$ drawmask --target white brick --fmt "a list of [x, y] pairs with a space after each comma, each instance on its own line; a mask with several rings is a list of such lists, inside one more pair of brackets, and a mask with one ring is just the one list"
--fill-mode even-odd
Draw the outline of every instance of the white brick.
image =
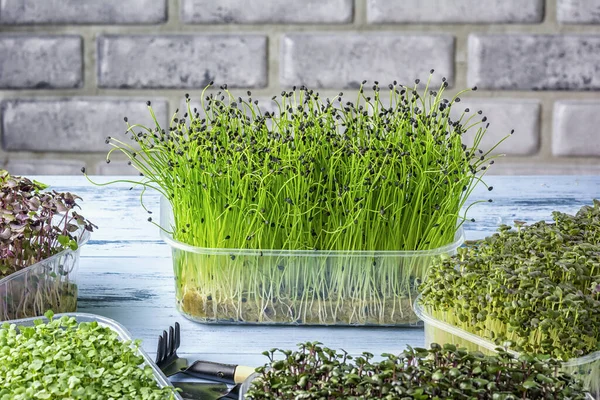
[[292, 1], [270, 0], [181, 0], [181, 20], [187, 23], [198, 23], [217, 24], [228, 23], [251, 24], [262, 23], [266, 24], [299, 23], [348, 23], [353, 21], [353, 0], [312, 0]]
[[[259, 96], [251, 95], [254, 109], [259, 108], [262, 113], [268, 112], [270, 113], [278, 111], [278, 106], [272, 99], [272, 97]], [[190, 109], [192, 113], [195, 108], [202, 119], [205, 117], [205, 113], [202, 108], [198, 92], [197, 96], [191, 96], [190, 105]], [[179, 111], [178, 117], [182, 118], [188, 110], [185, 98], [181, 98], [177, 106]], [[238, 98], [241, 97], [246, 102], [248, 101], [247, 90], [234, 90], [230, 91], [238, 103]], [[205, 96], [218, 93], [215, 91], [205, 91]], [[251, 113], [245, 106], [243, 110], [247, 110], [247, 115], [251, 117]], [[227, 104], [228, 100], [224, 99], [225, 103]], [[207, 106], [206, 100], [204, 103], [205, 107]], [[258, 105], [254, 104], [257, 99]], [[280, 101], [280, 96], [277, 97]]]
[[569, 35], [473, 34], [469, 37], [468, 85], [476, 85], [484, 89], [545, 90], [583, 90], [600, 89], [600, 35]]
[[443, 1], [437, 0], [402, 0], [398, 1], [386, 0], [367, 0], [367, 18], [369, 23], [538, 23], [542, 21], [544, 16], [544, 0], [506, 0], [498, 1], [464, 0]]
[[81, 37], [69, 35], [60, 36], [52, 35], [36, 36], [38, 35], [5, 34], [0, 36], [0, 89], [24, 89], [31, 88], [35, 89], [74, 88], [81, 87], [83, 83], [83, 63], [82, 52], [83, 46]]
[[[106, 136], [111, 136], [126, 139], [125, 133], [127, 126], [123, 120], [126, 115], [131, 123], [140, 123], [150, 127], [154, 126], [145, 101], [140, 99], [128, 100], [93, 98], [77, 98], [66, 100], [57, 99], [51, 100], [15, 100], [5, 101], [2, 106], [3, 146], [7, 150], [74, 152], [107, 152], [112, 148], [105, 143]], [[166, 121], [167, 103], [159, 100], [151, 103], [159, 121]]]
[[1, 0], [0, 5], [0, 23], [5, 24], [131, 24], [166, 22], [167, 10], [166, 0]]
[[169, 35], [162, 36], [134, 35], [129, 36], [107, 35], [98, 38], [98, 83], [101, 88], [203, 88], [213, 79], [217, 85], [226, 83], [231, 87], [264, 87], [267, 83], [267, 38], [259, 35]]
[[554, 120], [552, 150], [554, 155], [561, 156], [593, 156], [600, 157], [600, 101], [581, 101], [574, 100], [570, 101], [559, 101], [555, 103], [553, 116]]
[[[538, 152], [540, 139], [540, 116], [541, 106], [538, 100], [472, 98], [466, 95], [460, 102], [453, 105], [451, 116], [454, 120], [458, 119], [465, 109], [470, 109], [469, 113], [465, 113], [464, 122], [469, 116], [473, 116], [472, 122], [480, 121], [485, 117], [486, 121], [470, 129], [463, 137], [466, 145], [472, 145], [478, 127], [484, 128], [486, 124], [490, 124], [479, 146], [482, 150], [486, 152], [507, 135], [514, 129], [515, 133], [499, 145], [492, 154], [521, 155], [530, 155]], [[481, 115], [477, 114], [480, 109], [483, 113]]]
[[454, 76], [454, 37], [449, 35], [420, 35], [385, 33], [333, 33], [331, 34], [288, 34], [283, 37], [280, 61], [280, 80], [282, 85], [287, 87], [304, 84], [311, 88], [357, 88], [362, 80], [366, 79], [370, 82], [376, 80], [386, 85], [394, 80], [410, 85], [417, 78], [423, 79], [428, 77], [429, 69], [436, 69], [432, 80], [439, 82], [442, 76], [446, 76], [451, 84]]
[[600, 1], [596, 0], [558, 0], [557, 7], [557, 18], [559, 22], [573, 24], [600, 24]]

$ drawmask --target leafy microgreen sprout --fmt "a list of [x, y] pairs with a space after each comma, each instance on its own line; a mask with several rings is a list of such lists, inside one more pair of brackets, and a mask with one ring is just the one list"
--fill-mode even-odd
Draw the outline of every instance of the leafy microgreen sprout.
[[[265, 111], [251, 93], [238, 98], [224, 85], [217, 90], [210, 85], [202, 93], [198, 109], [186, 94], [186, 109], [175, 113], [167, 127], [160, 123], [147, 103], [155, 126], [147, 127], [127, 121], [126, 137], [108, 137], [107, 142], [113, 147], [106, 159], [120, 151], [143, 176], [139, 185], [159, 191], [168, 201], [173, 214], [173, 226], [162, 226], [176, 241], [202, 249], [232, 249], [225, 257], [196, 254], [175, 255], [179, 305], [189, 314], [199, 319], [222, 314], [227, 319], [260, 322], [271, 320], [308, 323], [336, 323], [340, 320], [352, 323], [397, 323], [410, 309], [410, 293], [429, 260], [421, 260], [418, 265], [399, 265], [397, 256], [387, 261], [376, 258], [338, 260], [276, 257], [266, 258], [240, 256], [239, 250], [299, 250], [325, 254], [330, 251], [365, 251], [380, 252], [430, 250], [452, 243], [465, 218], [460, 214], [468, 196], [493, 162], [492, 149], [478, 149], [488, 125], [480, 114], [463, 112], [451, 117], [450, 110], [460, 97], [445, 98], [446, 81], [435, 91], [428, 80], [423, 93], [417, 83], [406, 87], [395, 82], [384, 88], [363, 82], [357, 93], [326, 98], [303, 85], [273, 97], [275, 112]], [[463, 144], [463, 133], [474, 130], [474, 142]]]
[[47, 258], [65, 249], [77, 250], [78, 241], [86, 230], [91, 232], [95, 226], [74, 211], [77, 206], [76, 201], [81, 199], [71, 193], [43, 192], [46, 186], [42, 184], [23, 177], [11, 176], [6, 171], [0, 169], [0, 279], [23, 268]]
[[[592, 206], [583, 206], [575, 215], [553, 212], [554, 223], [538, 222], [528, 225], [521, 221], [515, 223], [516, 229], [503, 225], [496, 234], [459, 251], [457, 255], [437, 262], [430, 270], [427, 278], [422, 286], [422, 305], [434, 317], [502, 345], [506, 343], [515, 351], [546, 354], [564, 361], [580, 357], [600, 350], [600, 202], [594, 199]], [[600, 359], [582, 367], [588, 387], [600, 395]]]
[[365, 353], [355, 358], [345, 352], [340, 352], [324, 347], [318, 342], [300, 344], [298, 351], [274, 350], [263, 353], [270, 359], [266, 365], [257, 369], [259, 376], [252, 383], [245, 397], [252, 400], [289, 399], [326, 400], [341, 399], [482, 399], [586, 399], [580, 382], [559, 371], [559, 363], [547, 357], [532, 355], [524, 355], [517, 359], [502, 349], [495, 356], [486, 356], [479, 352], [470, 352], [448, 344], [443, 346], [433, 343], [429, 349], [410, 347], [399, 355], [382, 354], [383, 360], [375, 362], [373, 354]]
[[142, 367], [144, 360], [137, 352], [141, 341], [120, 341], [116, 332], [95, 322], [78, 322], [74, 317], [64, 316], [55, 320], [51, 311], [46, 314], [50, 321], [45, 323], [40, 319], [35, 321], [35, 326], [17, 326], [13, 324], [5, 323], [0, 326], [0, 400], [52, 399], [105, 399], [158, 400], [174, 399], [173, 388], [159, 388], [150, 366], [146, 365]]
[[[0, 169], [0, 280], [60, 253], [65, 250], [76, 250], [84, 234], [97, 227], [75, 211], [79, 197], [70, 193], [59, 193], [55, 191], [46, 191], [47, 186], [24, 177], [12, 176], [6, 171]], [[61, 258], [47, 263], [29, 274], [0, 283], [0, 320], [41, 315], [50, 305], [61, 311], [74, 311], [76, 296], [72, 283], [68, 279], [69, 269], [68, 264], [75, 261]]]

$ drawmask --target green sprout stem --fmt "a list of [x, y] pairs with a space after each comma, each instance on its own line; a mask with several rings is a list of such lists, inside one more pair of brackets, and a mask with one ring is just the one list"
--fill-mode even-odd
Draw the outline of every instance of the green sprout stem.
[[[235, 97], [224, 84], [216, 94], [205, 87], [200, 98], [201, 110], [194, 108], [188, 95], [184, 112], [173, 114], [168, 129], [162, 128], [148, 103], [155, 126], [151, 128], [127, 122], [127, 133], [134, 145], [109, 137], [106, 141], [117, 150], [121, 151], [143, 176], [141, 186], [158, 190], [168, 201], [173, 223], [163, 227], [175, 241], [203, 249], [231, 249], [231, 255], [181, 254], [174, 250], [180, 307], [201, 318], [215, 318], [221, 313], [234, 321], [261, 322], [283, 319], [289, 322], [337, 323], [340, 318], [352, 323], [392, 323], [395, 318], [416, 320], [409, 310], [415, 283], [422, 280], [432, 256], [402, 257], [398, 251], [431, 251], [453, 242], [465, 219], [460, 212], [490, 161], [478, 148], [486, 128], [480, 126], [472, 144], [462, 144], [467, 125], [450, 117], [450, 108], [459, 102], [458, 94], [450, 100], [444, 98], [445, 80], [437, 91], [430, 90], [430, 77], [423, 95], [419, 94], [417, 82], [412, 88], [395, 83], [389, 85], [389, 96], [383, 96], [377, 83], [367, 90], [364, 82], [359, 88], [355, 103], [344, 101], [342, 93], [328, 100], [306, 87], [296, 88], [273, 98], [277, 112], [264, 111], [252, 97]], [[244, 250], [315, 251], [315, 256], [273, 256], [265, 258], [235, 255]], [[373, 251], [371, 257], [327, 257], [327, 251]], [[482, 124], [474, 114], [467, 120], [470, 130]]]

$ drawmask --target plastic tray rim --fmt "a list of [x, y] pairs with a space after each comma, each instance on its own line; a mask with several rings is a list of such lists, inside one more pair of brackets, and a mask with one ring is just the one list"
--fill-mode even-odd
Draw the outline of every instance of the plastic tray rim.
[[16, 278], [17, 277], [27, 273], [32, 270], [38, 267], [44, 263], [48, 263], [63, 256], [68, 253], [75, 253], [80, 251], [81, 247], [87, 243], [90, 237], [90, 232], [85, 229], [81, 237], [78, 241], [78, 247], [76, 250], [66, 249], [60, 252], [31, 265], [0, 279], [0, 286]]

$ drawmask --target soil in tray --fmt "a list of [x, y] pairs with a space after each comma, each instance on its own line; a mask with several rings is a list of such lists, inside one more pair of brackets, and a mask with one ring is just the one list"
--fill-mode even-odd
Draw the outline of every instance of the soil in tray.
[[229, 323], [328, 325], [370, 325], [397, 326], [416, 325], [419, 320], [412, 311], [412, 302], [416, 295], [412, 299], [408, 297], [391, 299], [367, 300], [358, 299], [326, 300], [315, 299], [293, 300], [281, 298], [277, 299], [261, 299], [244, 297], [222, 301], [218, 301], [195, 290], [188, 289], [178, 302], [178, 309], [191, 319], [202, 322]]

